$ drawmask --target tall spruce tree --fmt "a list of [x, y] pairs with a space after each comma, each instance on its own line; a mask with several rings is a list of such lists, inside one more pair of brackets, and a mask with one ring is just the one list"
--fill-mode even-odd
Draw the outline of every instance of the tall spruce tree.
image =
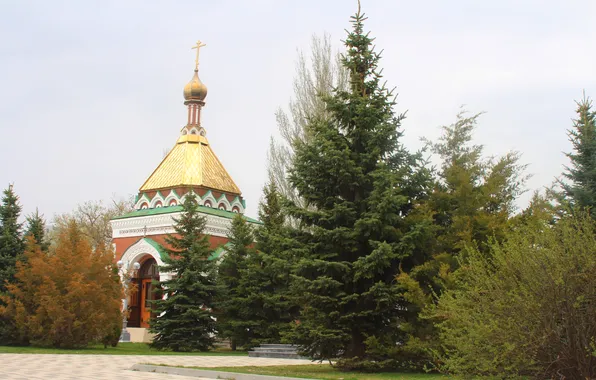
[[25, 247], [22, 231], [22, 224], [18, 220], [22, 209], [19, 203], [18, 196], [14, 193], [13, 186], [9, 185], [3, 192], [2, 203], [0, 207], [0, 293], [6, 291], [6, 283], [14, 280], [14, 276], [16, 272], [16, 263], [23, 255]]
[[243, 286], [241, 278], [247, 265], [247, 256], [255, 249], [250, 246], [254, 243], [252, 227], [247, 222], [242, 215], [238, 214], [233, 219], [228, 235], [229, 242], [223, 258], [218, 267], [218, 283], [220, 287], [220, 291], [217, 297], [216, 307], [217, 313], [217, 328], [219, 337], [230, 339], [232, 350], [236, 350], [237, 345], [245, 347], [249, 345], [252, 324], [245, 316], [246, 310], [249, 306], [247, 289]]
[[560, 182], [563, 189], [563, 199], [569, 203], [572, 207], [576, 207], [581, 209], [589, 208], [593, 217], [596, 215], [596, 112], [592, 108], [592, 101], [584, 96], [582, 100], [577, 103], [577, 119], [573, 120], [573, 128], [567, 132], [573, 147], [573, 152], [565, 154], [571, 161], [571, 165], [565, 168], [563, 176], [568, 182]]
[[415, 211], [429, 184], [428, 172], [420, 169], [419, 156], [411, 154], [400, 144], [402, 115], [394, 115], [395, 95], [381, 84], [379, 65], [380, 54], [373, 51], [372, 40], [363, 30], [364, 15], [359, 10], [352, 18], [353, 27], [345, 41], [347, 51], [341, 62], [350, 74], [349, 91], [338, 90], [323, 99], [331, 116], [327, 119], [312, 117], [307, 127], [308, 142], [296, 145], [296, 154], [289, 179], [308, 206], [304, 207], [288, 202], [287, 215], [298, 221], [302, 228], [292, 231], [295, 247], [291, 250], [297, 259], [293, 272], [292, 289], [302, 309], [292, 336], [293, 340], [300, 345], [301, 352], [315, 359], [345, 358], [344, 363], [375, 359], [373, 348], [381, 344], [394, 346], [400, 340], [398, 328], [400, 317], [404, 310], [403, 298], [395, 282], [395, 276], [400, 269], [406, 271], [426, 260], [420, 245], [426, 241], [429, 221], [415, 216]]
[[46, 234], [46, 226], [45, 221], [42, 214], [41, 216], [36, 208], [35, 213], [32, 213], [26, 217], [27, 225], [27, 229], [25, 233], [25, 238], [31, 236], [39, 247], [46, 253], [49, 247], [49, 243], [46, 239], [45, 232]]
[[176, 221], [175, 234], [165, 239], [170, 247], [167, 250], [168, 256], [164, 259], [165, 265], [160, 271], [174, 273], [173, 277], [168, 280], [160, 281], [159, 286], [166, 298], [154, 301], [155, 312], [158, 316], [150, 321], [150, 331], [155, 334], [151, 346], [158, 349], [170, 349], [174, 351], [206, 351], [213, 347], [216, 329], [213, 310], [212, 310], [217, 287], [216, 280], [216, 262], [209, 259], [211, 251], [208, 239], [204, 232], [206, 220], [199, 212], [199, 208], [195, 195], [191, 192], [185, 198], [181, 215]]

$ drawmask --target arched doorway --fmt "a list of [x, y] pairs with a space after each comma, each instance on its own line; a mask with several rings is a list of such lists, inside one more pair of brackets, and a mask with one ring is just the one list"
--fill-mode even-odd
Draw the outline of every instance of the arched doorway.
[[133, 327], [141, 327], [148, 328], [150, 319], [152, 318], [152, 313], [153, 306], [151, 301], [155, 300], [158, 296], [155, 291], [155, 286], [152, 281], [159, 281], [159, 272], [156, 260], [152, 257], [148, 257], [141, 264], [140, 268], [131, 282], [135, 284], [135, 289], [130, 296], [130, 313], [128, 322], [128, 326]]

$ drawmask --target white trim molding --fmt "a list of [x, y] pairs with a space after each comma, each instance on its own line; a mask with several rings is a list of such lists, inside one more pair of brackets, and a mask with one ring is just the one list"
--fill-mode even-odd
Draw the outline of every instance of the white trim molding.
[[[139, 237], [174, 233], [174, 227], [175, 223], [174, 219], [180, 216], [181, 212], [167, 214], [144, 216], [121, 219], [117, 219], [110, 221], [113, 233], [113, 238], [133, 237], [137, 236]], [[211, 215], [205, 215], [207, 219], [206, 221], [205, 234], [215, 236], [226, 237], [231, 224], [231, 219]]]
[[[142, 238], [128, 248], [127, 248], [120, 259], [123, 263], [123, 269], [128, 270], [136, 263], [141, 263], [146, 256], [151, 256], [156, 262], [159, 270], [164, 264], [164, 263], [158, 250], [152, 245]], [[160, 280], [166, 280], [171, 278], [173, 274], [160, 271]]]

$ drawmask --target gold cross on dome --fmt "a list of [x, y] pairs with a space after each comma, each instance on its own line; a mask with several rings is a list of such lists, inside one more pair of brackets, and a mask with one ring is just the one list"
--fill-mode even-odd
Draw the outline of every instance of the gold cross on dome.
[[196, 55], [195, 66], [195, 70], [198, 70], [199, 60], [199, 54], [200, 48], [205, 46], [207, 45], [203, 43], [199, 40], [198, 40], [195, 46], [192, 47], [192, 49], [197, 49]]

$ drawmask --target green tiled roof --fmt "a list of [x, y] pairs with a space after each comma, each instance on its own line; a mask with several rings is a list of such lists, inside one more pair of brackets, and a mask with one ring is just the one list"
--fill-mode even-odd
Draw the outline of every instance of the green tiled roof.
[[[167, 214], [172, 213], [180, 212], [184, 209], [182, 205], [175, 205], [177, 206], [172, 206], [148, 209], [136, 210], [126, 214], [112, 218], [113, 220], [155, 215]], [[235, 212], [221, 210], [214, 208], [203, 206], [198, 206], [201, 213], [211, 215], [232, 219], [236, 214]], [[261, 224], [258, 220], [245, 216], [244, 217], [248, 222]]]
[[224, 245], [221, 245], [216, 248], [213, 252], [208, 259], [209, 260], [211, 260], [219, 258], [224, 251], [231, 246], [229, 242]]
[[[142, 239], [155, 248], [159, 253], [161, 259], [163, 260], [167, 257], [167, 253], [163, 246], [157, 242], [150, 238], [145, 238]], [[211, 254], [208, 258], [208, 260], [213, 260], [219, 258], [225, 249], [230, 246], [229, 242], [224, 245], [218, 246]]]
[[158, 251], [161, 258], [163, 260], [167, 257], [167, 253], [162, 245], [152, 239], [144, 237], [143, 240], [152, 246]]

